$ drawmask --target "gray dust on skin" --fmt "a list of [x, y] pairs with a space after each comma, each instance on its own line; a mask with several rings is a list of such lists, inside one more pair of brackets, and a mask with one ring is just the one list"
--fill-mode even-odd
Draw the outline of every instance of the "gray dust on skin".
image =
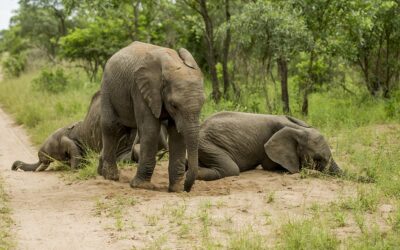
[[292, 117], [234, 112], [220, 112], [209, 117], [201, 126], [199, 136], [199, 179], [208, 180], [213, 180], [229, 176], [237, 175], [241, 172], [253, 169], [260, 165], [267, 170], [272, 170], [282, 167], [293, 173], [297, 173], [309, 158], [313, 160], [315, 169], [322, 171], [326, 171], [335, 175], [341, 175], [342, 171], [333, 160], [331, 152], [327, 142], [319, 132], [302, 121]]
[[[13, 163], [12, 170], [16, 170], [20, 169], [26, 171], [45, 171], [53, 161], [59, 161], [71, 166], [74, 170], [78, 168], [88, 149], [96, 152], [100, 152], [102, 145], [102, 141], [100, 125], [101, 114], [100, 111], [100, 104], [101, 98], [100, 91], [97, 91], [93, 96], [89, 106], [88, 111], [83, 121], [77, 122], [57, 130], [46, 139], [38, 151], [38, 157], [39, 161], [37, 163], [29, 164], [18, 160]], [[127, 130], [119, 137], [117, 148], [117, 160], [131, 160], [131, 150], [135, 135], [136, 135], [136, 129]]]
[[92, 217], [92, 210], [95, 198], [104, 195], [104, 190], [99, 189], [97, 185], [91, 186], [67, 185], [55, 175], [47, 172], [36, 173], [16, 172], [11, 171], [9, 167], [15, 158], [33, 162], [35, 149], [32, 148], [25, 131], [15, 125], [11, 118], [0, 109], [0, 172], [5, 182], [6, 191], [10, 198], [10, 205], [12, 212], [12, 218], [15, 223], [12, 229], [17, 243], [17, 249], [124, 249], [128, 247], [120, 242], [110, 242], [107, 234], [96, 218]]
[[157, 147], [157, 136], [160, 130], [161, 122], [168, 121], [169, 151], [170, 155], [169, 172], [169, 191], [181, 191], [185, 172], [185, 156], [187, 150], [188, 160], [188, 169], [184, 186], [186, 191], [190, 191], [197, 174], [198, 156], [198, 135], [200, 110], [204, 102], [203, 77], [200, 69], [192, 56], [187, 50], [182, 48], [177, 51], [167, 48], [139, 42], [135, 42], [115, 53], [108, 61], [103, 76], [101, 89], [102, 93], [102, 128], [104, 145], [99, 163], [99, 170], [106, 179], [114, 180], [118, 179], [114, 150], [117, 138], [121, 130], [137, 126], [141, 142], [140, 159], [138, 170], [130, 185], [136, 188], [151, 189], [155, 187], [150, 181], [155, 167]]

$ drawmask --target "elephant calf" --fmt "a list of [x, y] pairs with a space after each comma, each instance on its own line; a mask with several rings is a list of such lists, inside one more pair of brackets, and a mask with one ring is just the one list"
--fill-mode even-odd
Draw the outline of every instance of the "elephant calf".
[[[78, 168], [81, 160], [87, 149], [91, 149], [99, 153], [102, 147], [102, 142], [100, 124], [100, 102], [101, 96], [99, 91], [93, 95], [88, 112], [84, 120], [75, 123], [69, 126], [64, 127], [57, 130], [47, 138], [39, 150], [38, 155], [39, 161], [33, 164], [29, 164], [19, 161], [15, 161], [12, 166], [12, 170], [21, 169], [25, 171], [42, 171], [48, 168], [49, 164], [54, 161], [61, 161], [66, 163], [74, 169]], [[131, 135], [130, 131], [128, 131], [119, 139], [118, 151], [120, 157], [127, 157], [130, 153], [135, 134]]]
[[308, 162], [312, 162], [314, 168], [321, 171], [326, 170], [332, 174], [340, 174], [342, 171], [333, 160], [330, 149], [324, 138], [319, 132], [302, 121], [288, 116], [267, 115], [235, 112], [220, 112], [208, 118], [201, 126], [199, 136], [199, 170], [198, 179], [203, 180], [214, 180], [229, 176], [239, 175], [240, 172], [256, 168], [260, 164], [265, 170], [271, 170], [277, 167], [282, 167], [293, 173], [299, 172], [301, 166]]
[[[61, 128], [57, 130], [47, 138], [39, 150], [38, 155], [39, 161], [33, 164], [29, 164], [19, 161], [15, 161], [12, 166], [12, 170], [16, 170], [20, 169], [26, 171], [42, 171], [48, 168], [49, 164], [54, 161], [62, 161], [69, 165], [74, 169], [78, 168], [83, 157], [88, 149], [92, 150], [96, 152], [100, 152], [102, 148], [102, 137], [100, 125], [101, 114], [100, 111], [101, 95], [99, 90], [93, 96], [86, 116], [84, 120], [75, 123], [69, 126]], [[117, 160], [129, 160], [138, 161], [134, 154], [131, 155], [131, 151], [135, 151], [133, 146], [136, 133], [136, 129], [125, 130], [123, 134], [118, 140], [117, 151]], [[166, 133], [161, 133], [162, 139], [160, 140], [159, 150], [168, 148], [166, 140]], [[139, 143], [137, 138], [135, 144]]]

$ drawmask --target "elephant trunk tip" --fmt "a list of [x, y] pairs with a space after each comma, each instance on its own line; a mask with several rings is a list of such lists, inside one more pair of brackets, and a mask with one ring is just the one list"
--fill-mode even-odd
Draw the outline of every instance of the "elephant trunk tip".
[[23, 162], [19, 161], [16, 161], [12, 164], [11, 169], [11, 170], [16, 171], [22, 166]]
[[192, 187], [194, 184], [198, 174], [198, 166], [196, 165], [191, 165], [188, 160], [185, 165], [186, 175], [185, 181], [184, 184], [184, 191], [186, 192], [190, 192]]
[[330, 166], [328, 170], [329, 174], [340, 177], [345, 175], [344, 171], [339, 167], [335, 161], [333, 161]]
[[186, 192], [190, 192], [192, 187], [194, 184], [196, 178], [197, 173], [192, 171], [188, 171], [186, 177], [184, 184], [184, 191]]
[[36, 163], [32, 164], [28, 164], [21, 161], [15, 161], [12, 166], [11, 169], [14, 171], [21, 169], [21, 170], [26, 171], [36, 171], [36, 169], [38, 169], [41, 164], [41, 162], [40, 161]]

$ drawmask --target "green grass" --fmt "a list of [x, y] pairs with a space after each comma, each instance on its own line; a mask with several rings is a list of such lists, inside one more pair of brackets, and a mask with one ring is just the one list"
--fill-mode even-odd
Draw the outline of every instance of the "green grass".
[[339, 244], [339, 240], [335, 236], [324, 223], [315, 218], [313, 219], [290, 222], [282, 226], [280, 234], [280, 240], [281, 238], [280, 247], [282, 249], [288, 250], [291, 249], [295, 250], [324, 249], [328, 250], [338, 248]]
[[[302, 117], [299, 111], [301, 107], [296, 88], [289, 83], [290, 91], [292, 115], [304, 120], [320, 130], [330, 143], [334, 158], [348, 174], [346, 178], [339, 179], [313, 172], [303, 171], [301, 175], [308, 178], [323, 178], [328, 181], [351, 182], [356, 192], [356, 196], [340, 200], [328, 205], [316, 204], [311, 207], [311, 213], [319, 218], [292, 221], [282, 225], [276, 236], [277, 246], [284, 249], [335, 249], [341, 247], [353, 249], [389, 249], [399, 245], [400, 233], [400, 145], [400, 92], [395, 92], [390, 100], [379, 99], [368, 96], [362, 87], [352, 86], [352, 91], [357, 92], [356, 96], [348, 94], [339, 88], [309, 95], [309, 117]], [[99, 83], [89, 83], [82, 71], [69, 69], [65, 72], [70, 78], [70, 82], [65, 91], [58, 94], [53, 94], [42, 92], [32, 86], [32, 80], [39, 76], [39, 71], [27, 73], [16, 79], [6, 79], [0, 83], [0, 103], [8, 112], [13, 114], [18, 123], [24, 124], [36, 145], [40, 144], [51, 133], [58, 128], [83, 118], [86, 112], [92, 95], [99, 87]], [[274, 88], [268, 89], [273, 110], [268, 111], [263, 91], [259, 91], [253, 86], [242, 87], [242, 97], [237, 100], [222, 100], [216, 105], [209, 96], [211, 89], [207, 81], [206, 88], [208, 98], [202, 110], [202, 120], [216, 112], [225, 110], [279, 114], [281, 109], [279, 94]], [[213, 243], [213, 231], [216, 227], [217, 220], [212, 217], [211, 210], [223, 207], [224, 203], [214, 205], [207, 200], [202, 203], [193, 220], [200, 226], [197, 234], [206, 249], [218, 248], [218, 244]], [[251, 229], [235, 233], [229, 240], [228, 245], [231, 249], [264, 249], [264, 239]], [[98, 202], [96, 212], [115, 218], [113, 228], [120, 231], [126, 227], [122, 219], [124, 204], [113, 199]], [[166, 216], [170, 216], [184, 236], [191, 236], [191, 222], [187, 222], [188, 213], [186, 202], [167, 212]], [[91, 152], [81, 170], [69, 172], [74, 180], [86, 180], [97, 176], [97, 165], [98, 157], [96, 153]], [[385, 231], [378, 228], [376, 220], [380, 215], [379, 208], [381, 204], [396, 204], [395, 210], [388, 221], [389, 229]], [[349, 221], [353, 221], [361, 232], [346, 239], [339, 241], [332, 230], [349, 226]], [[278, 202], [277, 194], [270, 192], [263, 197], [265, 205], [272, 206]], [[260, 219], [270, 226], [272, 219], [270, 213], [266, 209]], [[375, 182], [366, 184], [356, 180], [359, 175], [367, 177]], [[148, 220], [149, 224], [157, 224], [158, 218], [150, 214]], [[9, 211], [0, 205], [0, 206], [3, 218], [7, 218]], [[158, 248], [163, 242], [163, 237], [153, 247]], [[0, 226], [0, 234], [7, 231], [7, 227]], [[12, 242], [12, 238], [0, 237], [6, 241]]]
[[11, 211], [9, 207], [8, 206], [8, 197], [4, 189], [4, 183], [2, 178], [0, 176], [0, 250], [6, 250], [15, 248], [14, 239], [11, 233], [11, 225], [12, 227], [13, 222], [11, 218]]
[[124, 218], [125, 213], [127, 208], [136, 205], [139, 201], [133, 197], [123, 196], [117, 196], [113, 197], [109, 197], [106, 199], [97, 199], [95, 204], [94, 215], [97, 216], [104, 216], [108, 218], [113, 218], [113, 228], [117, 231], [122, 231], [125, 229], [126, 225]]
[[248, 229], [233, 233], [230, 239], [228, 249], [235, 250], [257, 250], [268, 249], [266, 245], [266, 241], [265, 237], [264, 237], [257, 232], [255, 232], [252, 228], [248, 228]]
[[18, 124], [24, 124], [32, 138], [33, 142], [37, 145], [41, 144], [48, 135], [57, 129], [84, 118], [92, 96], [99, 87], [99, 84], [89, 83], [83, 73], [77, 70], [67, 70], [67, 72], [70, 82], [65, 92], [57, 94], [53, 94], [36, 90], [33, 86], [32, 80], [39, 76], [39, 71], [35, 71], [25, 74], [18, 78], [8, 79], [3, 80], [0, 84], [0, 102], [7, 112], [12, 113]]

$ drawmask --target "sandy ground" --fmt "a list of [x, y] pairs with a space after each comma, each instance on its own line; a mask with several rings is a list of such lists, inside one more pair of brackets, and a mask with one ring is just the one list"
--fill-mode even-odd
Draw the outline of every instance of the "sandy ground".
[[[196, 248], [212, 243], [225, 247], [235, 234], [252, 231], [267, 238], [269, 243], [274, 245], [278, 227], [292, 219], [309, 217], [315, 204], [324, 205], [356, 194], [354, 184], [334, 179], [300, 178], [299, 174], [291, 175], [284, 173], [269, 172], [259, 169], [243, 173], [238, 177], [233, 177], [211, 182], [197, 181], [191, 193], [176, 194], [167, 192], [168, 179], [166, 162], [158, 163], [152, 182], [160, 188], [156, 191], [131, 189], [127, 183], [134, 174], [133, 170], [121, 170], [120, 182], [105, 181], [100, 177], [92, 180], [71, 182], [58, 172], [52, 171], [33, 173], [10, 170], [12, 162], [18, 159], [30, 162], [36, 161], [36, 150], [32, 147], [24, 130], [15, 124], [9, 116], [0, 109], [0, 173], [6, 181], [6, 189], [10, 196], [15, 225], [13, 229], [19, 249], [139, 249], [147, 247], [181, 249]], [[343, 228], [344, 233], [352, 233], [356, 227]]]

